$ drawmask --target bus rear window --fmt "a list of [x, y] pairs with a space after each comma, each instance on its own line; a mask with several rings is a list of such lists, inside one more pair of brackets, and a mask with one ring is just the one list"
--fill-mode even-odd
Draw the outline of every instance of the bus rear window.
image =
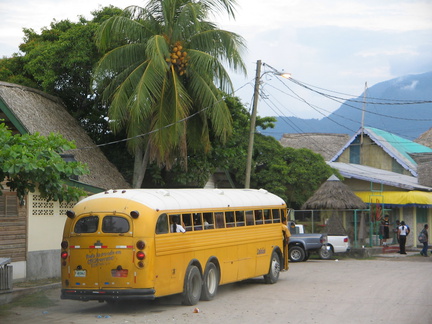
[[77, 221], [74, 228], [74, 232], [77, 233], [93, 233], [97, 231], [99, 221], [99, 217], [97, 216], [89, 216], [81, 218]]
[[128, 220], [122, 217], [116, 216], [106, 216], [103, 218], [102, 227], [102, 232], [107, 233], [124, 233], [128, 232], [130, 228]]

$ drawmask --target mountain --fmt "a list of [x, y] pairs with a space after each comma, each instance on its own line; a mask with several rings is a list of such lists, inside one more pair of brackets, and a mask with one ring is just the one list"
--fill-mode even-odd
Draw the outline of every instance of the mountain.
[[[353, 135], [361, 126], [362, 114], [363, 107], [365, 106], [364, 126], [378, 128], [410, 140], [414, 140], [421, 134], [432, 127], [432, 71], [421, 74], [403, 76], [376, 84], [366, 90], [366, 105], [364, 105], [363, 94], [356, 98], [345, 101], [338, 109], [328, 116], [322, 119], [303, 119], [295, 117], [285, 117], [279, 116], [275, 128], [268, 131], [260, 130], [264, 134], [268, 134], [279, 140], [284, 133], [336, 133]], [[420, 104], [408, 104], [409, 101], [421, 102], [428, 101]]]

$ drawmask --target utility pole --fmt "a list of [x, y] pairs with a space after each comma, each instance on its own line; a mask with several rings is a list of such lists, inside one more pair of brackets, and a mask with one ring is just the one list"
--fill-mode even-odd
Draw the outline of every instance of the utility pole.
[[246, 169], [245, 188], [250, 188], [250, 179], [251, 175], [252, 157], [254, 140], [257, 109], [259, 93], [260, 82], [261, 68], [261, 60], [258, 60], [257, 62], [255, 82], [254, 91], [254, 95], [252, 111], [250, 128], [250, 132], [247, 158]]
[[363, 99], [362, 117], [361, 124], [361, 136], [360, 145], [364, 144], [363, 143], [364, 124], [365, 111], [366, 107], [366, 98], [367, 86], [367, 82], [365, 82], [365, 87]]

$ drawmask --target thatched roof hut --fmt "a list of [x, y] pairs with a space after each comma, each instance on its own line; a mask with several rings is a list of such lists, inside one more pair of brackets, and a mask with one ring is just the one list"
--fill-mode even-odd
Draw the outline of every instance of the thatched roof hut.
[[414, 140], [415, 142], [423, 145], [432, 148], [432, 128], [430, 128], [430, 129], [421, 134], [418, 138]]
[[37, 90], [19, 85], [2, 82], [0, 82], [0, 118], [4, 120], [9, 126], [22, 134], [27, 133], [33, 134], [37, 132], [42, 135], [48, 135], [51, 133], [58, 133], [68, 140], [75, 142], [77, 149], [64, 152], [72, 155], [76, 161], [86, 163], [90, 169], [90, 173], [79, 177], [79, 182], [88, 185], [103, 189], [120, 188], [129, 188], [130, 186], [124, 179], [120, 173], [113, 164], [111, 164], [99, 148], [94, 143], [73, 117], [68, 113], [60, 99]]
[[302, 209], [332, 210], [332, 214], [328, 222], [326, 232], [330, 234], [346, 234], [346, 231], [343, 226], [341, 221], [341, 217], [338, 217], [339, 212], [348, 209], [366, 209], [367, 205], [358, 197], [354, 194], [350, 188], [339, 180], [334, 174], [327, 181], [323, 183], [317, 191], [303, 204]]
[[297, 149], [304, 148], [308, 149], [323, 156], [324, 160], [328, 161], [345, 145], [349, 138], [349, 135], [345, 134], [316, 133], [311, 133], [291, 134], [285, 133], [280, 140], [281, 145], [284, 147], [289, 147]]
[[354, 194], [350, 188], [339, 180], [335, 175], [332, 175], [327, 181], [323, 183], [319, 189], [303, 204], [302, 209], [333, 209], [337, 210], [346, 209], [363, 209], [367, 208], [366, 204], [358, 197]]

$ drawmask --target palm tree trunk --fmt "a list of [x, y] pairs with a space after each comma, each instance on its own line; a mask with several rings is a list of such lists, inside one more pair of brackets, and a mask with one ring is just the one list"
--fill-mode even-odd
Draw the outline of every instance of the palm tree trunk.
[[133, 179], [133, 188], [141, 188], [143, 180], [144, 180], [146, 169], [148, 165], [149, 157], [149, 149], [150, 145], [148, 144], [143, 155], [143, 148], [141, 147], [137, 148], [135, 152], [134, 166]]

